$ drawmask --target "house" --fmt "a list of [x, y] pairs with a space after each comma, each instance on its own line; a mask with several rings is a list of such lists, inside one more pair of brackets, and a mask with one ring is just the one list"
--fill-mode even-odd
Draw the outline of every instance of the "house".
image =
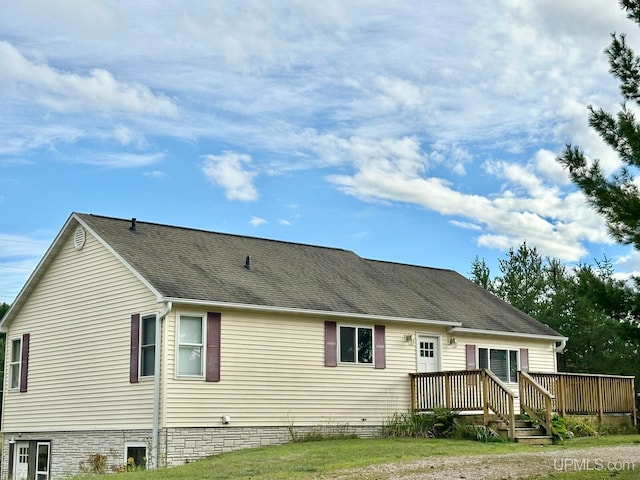
[[350, 251], [78, 213], [72, 213], [0, 324], [7, 337], [3, 414], [2, 478], [56, 479], [78, 473], [80, 465], [102, 459], [110, 469], [125, 464], [128, 459], [153, 466], [174, 465], [224, 451], [290, 441], [292, 431], [304, 432], [319, 428], [348, 428], [359, 435], [372, 436], [395, 412], [407, 412], [415, 401], [409, 373], [488, 369], [502, 383], [517, 391], [517, 371], [556, 372], [556, 352], [568, 339], [507, 304], [454, 271], [365, 259]]

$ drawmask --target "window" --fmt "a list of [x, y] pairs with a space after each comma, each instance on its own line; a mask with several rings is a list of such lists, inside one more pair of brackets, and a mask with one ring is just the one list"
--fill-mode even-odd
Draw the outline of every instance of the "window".
[[373, 329], [370, 327], [360, 327], [340, 326], [339, 331], [339, 354], [340, 362], [348, 363], [369, 364], [373, 364]]
[[125, 444], [125, 463], [127, 471], [135, 470], [146, 469], [147, 465], [147, 448], [144, 443], [133, 442]]
[[142, 317], [140, 340], [140, 371], [142, 377], [154, 375], [155, 355], [155, 343], [156, 315]]
[[507, 383], [517, 383], [518, 359], [518, 352], [513, 350], [478, 348], [478, 364], [479, 368], [485, 368], [490, 370], [501, 380]]
[[18, 450], [18, 463], [24, 464], [28, 464], [28, 460], [29, 456], [28, 454], [29, 449], [28, 446], [20, 446]]
[[37, 442], [37, 453], [36, 476], [36, 480], [49, 480], [50, 448], [50, 442]]
[[16, 389], [20, 388], [21, 369], [22, 342], [21, 338], [17, 338], [11, 340], [11, 348], [10, 371], [10, 389]]
[[181, 315], [179, 319], [178, 332], [178, 355], [177, 376], [183, 376], [202, 377], [203, 373], [203, 317], [197, 316]]

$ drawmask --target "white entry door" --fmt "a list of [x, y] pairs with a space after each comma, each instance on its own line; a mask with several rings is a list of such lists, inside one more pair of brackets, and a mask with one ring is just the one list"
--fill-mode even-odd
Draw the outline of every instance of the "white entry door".
[[14, 471], [13, 478], [15, 480], [26, 480], [28, 476], [29, 454], [29, 442], [22, 442], [18, 441], [15, 445]]
[[440, 354], [439, 337], [419, 334], [417, 336], [417, 368], [419, 373], [432, 372], [436, 372], [440, 370]]

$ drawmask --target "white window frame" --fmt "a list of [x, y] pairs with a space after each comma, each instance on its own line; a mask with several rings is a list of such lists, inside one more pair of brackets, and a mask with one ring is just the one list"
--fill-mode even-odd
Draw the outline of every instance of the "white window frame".
[[[158, 339], [155, 338], [156, 328], [156, 322], [158, 322], [157, 314], [153, 313], [155, 314], [141, 315], [140, 320], [139, 348], [139, 379], [150, 379], [154, 377], [155, 371], [155, 349], [158, 343]], [[143, 363], [144, 353], [144, 349], [154, 347], [154, 374], [148, 375], [144, 375]], [[145, 319], [149, 319], [154, 318], [153, 326], [154, 334], [154, 344], [143, 344], [144, 334], [144, 329]]]
[[[353, 365], [368, 366], [372, 367], [375, 366], [375, 329], [373, 325], [362, 325], [340, 324], [337, 326], [338, 330], [337, 340], [338, 346], [338, 363], [344, 365]], [[342, 361], [342, 328], [354, 328], [356, 331], [355, 340], [356, 342], [354, 352], [354, 361]], [[367, 329], [371, 331], [371, 362], [360, 362], [357, 342], [358, 340], [359, 329]]]
[[[11, 344], [9, 361], [10, 359], [9, 372], [9, 386], [10, 390], [19, 390], [21, 385], [22, 353], [22, 344], [23, 340], [21, 335], [18, 337], [12, 337], [10, 340]], [[13, 361], [14, 351], [14, 342], [19, 342], [17, 361]], [[14, 386], [12, 383], [14, 377], [13, 372], [17, 367], [17, 385]]]
[[491, 367], [491, 350], [498, 350], [507, 352], [507, 370], [509, 376], [511, 371], [510, 358], [510, 352], [516, 352], [516, 378], [512, 380], [514, 381], [499, 379], [505, 383], [512, 384], [517, 383], [517, 371], [519, 371], [520, 363], [520, 352], [518, 348], [499, 347], [491, 346], [478, 346], [476, 354], [477, 356], [476, 361], [479, 369], [480, 367], [480, 350], [483, 349], [487, 350], [487, 368], [499, 378], [500, 378], [494, 371]]
[[[51, 456], [51, 442], [48, 441], [36, 442], [35, 460], [36, 476], [35, 474], [36, 480], [50, 480]], [[42, 445], [47, 446], [47, 471], [42, 471], [38, 470], [39, 458], [39, 450]]]
[[124, 446], [123, 455], [123, 465], [128, 466], [128, 448], [145, 448], [145, 453], [144, 457], [146, 461], [145, 469], [148, 469], [149, 459], [149, 451], [147, 443], [141, 442], [131, 441], [133, 442], [125, 442]]
[[[176, 327], [175, 357], [176, 359], [176, 369], [175, 373], [177, 378], [186, 379], [201, 379], [205, 377], [205, 371], [204, 367], [205, 363], [206, 346], [206, 314], [200, 313], [183, 312], [178, 314], [177, 318]], [[180, 374], [180, 346], [193, 347], [201, 347], [200, 364], [200, 374], [198, 375]], [[182, 317], [200, 318], [201, 322], [201, 336], [202, 342], [198, 344], [194, 343], [180, 343], [180, 328]]]

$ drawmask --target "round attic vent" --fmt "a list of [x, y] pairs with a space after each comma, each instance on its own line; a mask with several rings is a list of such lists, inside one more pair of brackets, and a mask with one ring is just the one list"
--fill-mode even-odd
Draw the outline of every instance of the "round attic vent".
[[76, 250], [81, 250], [83, 247], [85, 243], [85, 231], [82, 226], [78, 226], [75, 232], [74, 237], [74, 246]]

